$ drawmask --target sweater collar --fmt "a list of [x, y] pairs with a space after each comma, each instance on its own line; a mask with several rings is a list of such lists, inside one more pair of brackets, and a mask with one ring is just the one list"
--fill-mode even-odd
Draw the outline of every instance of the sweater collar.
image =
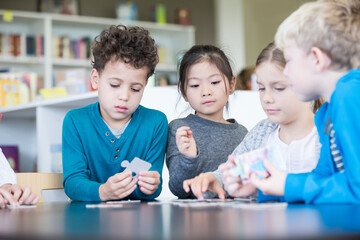
[[221, 128], [228, 129], [236, 129], [239, 125], [235, 119], [227, 119], [226, 121], [230, 122], [230, 124], [222, 123], [217, 122], [209, 120], [199, 117], [194, 114], [189, 114], [187, 117], [187, 119], [191, 121], [199, 124], [204, 125]]

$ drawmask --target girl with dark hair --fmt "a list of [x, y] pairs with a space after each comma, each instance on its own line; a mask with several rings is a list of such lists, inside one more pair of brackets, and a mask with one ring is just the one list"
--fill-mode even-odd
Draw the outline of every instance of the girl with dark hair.
[[183, 189], [183, 181], [187, 179], [192, 178], [204, 172], [213, 171], [217, 168], [219, 164], [225, 162], [228, 156], [242, 140], [247, 132], [246, 128], [238, 123], [233, 119], [224, 119], [223, 114], [224, 108], [227, 104], [230, 95], [234, 92], [236, 80], [233, 76], [231, 67], [228, 59], [224, 53], [219, 48], [209, 45], [197, 45], [188, 50], [183, 57], [179, 69], [179, 78], [178, 87], [183, 97], [190, 105], [195, 110], [195, 114], [191, 114], [184, 118], [174, 120], [169, 125], [169, 130], [166, 160], [170, 177], [169, 186], [172, 193], [180, 198], [190, 198], [195, 196]]

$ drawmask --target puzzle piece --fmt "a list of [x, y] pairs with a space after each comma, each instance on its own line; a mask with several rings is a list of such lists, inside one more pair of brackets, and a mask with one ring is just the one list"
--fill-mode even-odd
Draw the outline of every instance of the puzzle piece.
[[36, 205], [23, 205], [17, 206], [7, 205], [7, 208], [10, 209], [16, 209], [31, 208], [35, 208], [38, 206]]
[[234, 176], [240, 176], [244, 182], [250, 182], [250, 173], [256, 172], [259, 178], [264, 178], [270, 175], [263, 164], [263, 160], [266, 159], [270, 160], [276, 167], [282, 171], [286, 171], [285, 164], [280, 151], [277, 146], [273, 145], [274, 146], [269, 146], [261, 148], [236, 156], [235, 157], [235, 161], [236, 165], [231, 171]]
[[123, 204], [105, 204], [101, 203], [99, 204], [86, 204], [86, 208], [122, 208], [124, 207]]
[[147, 171], [151, 168], [152, 164], [141, 159], [137, 157], [135, 157], [129, 164], [129, 161], [125, 160], [121, 163], [121, 167], [125, 168], [124, 172], [125, 171], [131, 171], [136, 174], [135, 175], [134, 177], [137, 177], [139, 172], [142, 171]]

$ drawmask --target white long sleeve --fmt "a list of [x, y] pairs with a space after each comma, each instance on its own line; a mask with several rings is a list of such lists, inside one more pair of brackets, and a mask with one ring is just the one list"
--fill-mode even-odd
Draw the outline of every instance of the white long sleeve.
[[1, 147], [0, 150], [0, 187], [7, 183], [16, 184], [17, 181], [15, 172], [13, 170], [9, 164], [6, 158], [3, 153]]

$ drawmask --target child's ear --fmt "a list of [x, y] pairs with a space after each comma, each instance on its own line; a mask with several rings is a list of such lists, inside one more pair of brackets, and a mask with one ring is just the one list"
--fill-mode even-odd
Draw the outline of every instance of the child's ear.
[[229, 91], [229, 95], [233, 94], [235, 90], [236, 86], [236, 81], [237, 81], [235, 77], [233, 76], [231, 81], [230, 82]]
[[314, 57], [315, 61], [315, 70], [317, 73], [322, 72], [325, 70], [329, 69], [329, 68], [331, 65], [331, 60], [327, 54], [324, 51], [317, 47], [312, 47], [310, 51], [310, 54]]
[[99, 78], [99, 74], [97, 70], [96, 69], [92, 69], [90, 77], [91, 85], [93, 89], [98, 89]]

